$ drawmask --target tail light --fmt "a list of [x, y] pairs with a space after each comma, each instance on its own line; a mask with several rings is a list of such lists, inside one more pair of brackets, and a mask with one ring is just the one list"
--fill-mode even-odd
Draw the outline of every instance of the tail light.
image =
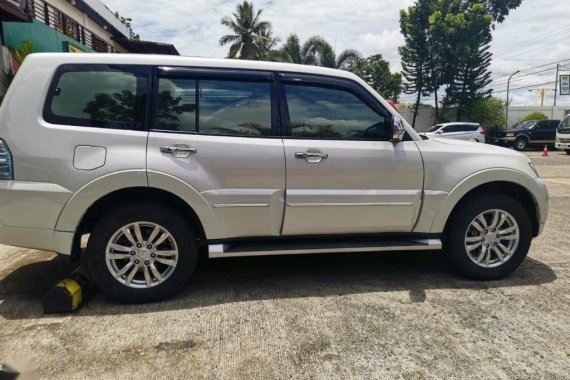
[[481, 135], [486, 135], [486, 134], [485, 130], [481, 129], [480, 132]]
[[0, 180], [13, 180], [14, 177], [13, 172], [13, 164], [12, 155], [7, 145], [4, 140], [0, 139]]

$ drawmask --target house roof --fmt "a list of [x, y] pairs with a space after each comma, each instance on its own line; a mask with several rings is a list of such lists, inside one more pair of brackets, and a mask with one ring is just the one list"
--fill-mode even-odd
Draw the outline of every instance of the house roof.
[[151, 54], [174, 55], [180, 55], [176, 48], [171, 44], [148, 41], [142, 41], [132, 40], [124, 38], [115, 38], [114, 40], [123, 47], [130, 53], [145, 54]]

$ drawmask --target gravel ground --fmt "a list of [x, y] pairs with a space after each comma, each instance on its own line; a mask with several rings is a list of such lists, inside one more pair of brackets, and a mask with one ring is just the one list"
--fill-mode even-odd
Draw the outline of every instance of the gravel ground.
[[475, 282], [461, 279], [445, 270], [439, 253], [360, 254], [271, 257], [213, 260], [202, 264], [188, 287], [177, 298], [161, 303], [135, 306], [115, 304], [97, 294], [73, 315], [43, 316], [39, 299], [70, 267], [50, 253], [0, 246], [0, 362], [11, 356], [27, 357], [37, 366], [40, 377], [49, 379], [112, 378], [180, 378], [267, 379], [296, 378], [319, 379], [341, 378], [470, 379], [567, 379], [570, 375], [570, 255], [567, 248], [570, 225], [570, 157], [555, 151], [546, 159], [538, 151], [529, 153], [548, 183], [551, 196], [551, 214], [543, 235], [534, 241], [529, 257], [513, 275], [501, 281]]

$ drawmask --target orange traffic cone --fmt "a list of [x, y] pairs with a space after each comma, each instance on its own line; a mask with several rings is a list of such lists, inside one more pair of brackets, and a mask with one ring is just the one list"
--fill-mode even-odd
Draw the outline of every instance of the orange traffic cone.
[[542, 156], [547, 157], [549, 156], [548, 151], [547, 145], [545, 145], [544, 148], [542, 155]]

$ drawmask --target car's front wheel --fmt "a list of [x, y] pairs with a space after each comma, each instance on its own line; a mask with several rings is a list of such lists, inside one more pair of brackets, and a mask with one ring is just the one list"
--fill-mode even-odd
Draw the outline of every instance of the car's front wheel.
[[567, 149], [565, 150], [566, 154], [570, 155], [570, 149]]
[[95, 226], [90, 236], [88, 244], [88, 267], [97, 285], [104, 294], [111, 298], [122, 302], [137, 303], [158, 301], [171, 296], [183, 288], [194, 270], [198, 255], [195, 231], [183, 216], [166, 206], [158, 204], [146, 203], [127, 205], [107, 214]]
[[526, 256], [530, 247], [532, 232], [530, 217], [526, 210], [516, 199], [500, 194], [495, 194], [472, 199], [463, 204], [452, 216], [444, 237], [444, 249], [453, 267], [461, 274], [470, 278], [482, 280], [492, 280], [502, 278], [516, 269], [522, 262]]
[[514, 145], [515, 150], [520, 151], [524, 151], [528, 146], [528, 141], [527, 139], [523, 137], [520, 137], [516, 139]]

